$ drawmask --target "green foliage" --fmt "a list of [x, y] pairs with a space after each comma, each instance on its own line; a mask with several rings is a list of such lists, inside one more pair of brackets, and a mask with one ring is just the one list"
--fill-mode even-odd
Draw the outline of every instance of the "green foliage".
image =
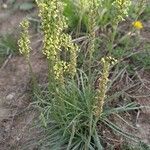
[[17, 39], [13, 37], [15, 36], [10, 34], [7, 35], [8, 34], [1, 36], [0, 39], [0, 55], [6, 56], [10, 54], [14, 54], [18, 53], [17, 43]]
[[140, 68], [140, 69], [143, 68], [146, 70], [150, 70], [150, 51], [148, 50], [146, 50], [142, 52], [132, 56], [131, 59], [133, 63], [134, 66]]
[[[41, 89], [41, 93], [36, 93], [34, 98], [35, 98], [35, 105], [41, 112], [40, 118], [43, 128], [45, 135], [39, 142], [43, 149], [47, 149], [51, 148], [51, 150], [61, 150], [62, 147], [69, 150], [71, 149], [80, 150], [78, 149], [85, 150], [83, 149], [95, 150], [93, 149], [103, 150], [102, 140], [102, 134], [98, 132], [97, 124], [97, 120], [93, 113], [93, 105], [95, 102], [95, 98], [96, 92], [92, 86], [92, 85], [88, 79], [87, 75], [81, 71], [79, 71], [75, 81], [74, 79], [67, 82], [65, 87], [57, 87], [55, 91], [54, 85], [51, 90], [45, 89]], [[117, 114], [133, 110], [140, 108], [134, 103], [130, 103], [128, 104], [124, 104], [115, 108], [111, 106], [104, 107], [103, 114], [102, 112], [101, 118], [98, 118], [99, 122], [105, 124], [105, 127], [112, 129], [112, 131], [116, 132], [124, 136], [124, 137], [132, 139], [134, 142], [135, 137], [125, 132], [111, 121], [109, 120], [109, 116], [113, 114]], [[76, 80], [79, 82], [77, 84]]]
[[79, 15], [77, 14], [75, 6], [72, 0], [64, 0], [65, 4], [66, 4], [64, 8], [64, 14], [68, 19], [68, 24], [71, 29], [75, 29], [77, 27], [79, 19]]
[[[110, 0], [101, 1], [99, 0], [89, 1], [83, 0], [79, 1], [69, 0], [64, 0], [66, 4], [65, 10], [64, 11], [64, 15], [68, 18], [70, 27], [73, 28], [78, 28], [82, 30], [80, 31], [88, 31], [89, 25], [92, 24], [91, 19], [89, 16], [89, 12], [92, 10], [95, 14], [97, 19], [96, 20], [96, 26], [98, 26], [103, 29], [107, 27], [107, 26], [111, 26], [117, 22], [121, 21], [119, 20], [124, 20], [128, 13], [128, 9], [131, 3], [131, 1], [129, 0], [125, 2], [123, 2], [121, 7], [120, 9], [118, 1]], [[92, 3], [97, 3], [97, 6], [94, 6], [92, 9]], [[93, 13], [92, 19], [93, 18], [95, 17]], [[83, 7], [82, 5], [83, 2]]]
[[[76, 150], [85, 148], [85, 147], [89, 148], [96, 147], [96, 142], [94, 147], [93, 147], [91, 142], [91, 138], [94, 138], [95, 131], [92, 131], [93, 125], [93, 115], [92, 115], [94, 99], [95, 93], [92, 87], [87, 86], [89, 82], [87, 77], [84, 73], [80, 72], [77, 80], [80, 80], [80, 85], [77, 84], [76, 81], [69, 81], [67, 82], [65, 87], [57, 87], [56, 91], [51, 90], [51, 94], [49, 90], [47, 94], [44, 93], [47, 91], [43, 91], [43, 96], [45, 96], [41, 98], [41, 95], [36, 95], [36, 102], [38, 107], [43, 110], [42, 120], [43, 124], [46, 128], [46, 129], [51, 130], [51, 134], [51, 138], [47, 137], [46, 141], [49, 146], [49, 148], [54, 149], [60, 149], [64, 146], [64, 149], [76, 149]], [[57, 139], [55, 142], [55, 134], [57, 134]], [[55, 127], [55, 131], [50, 129]], [[90, 132], [91, 129], [91, 134]]]
[[126, 51], [122, 48], [118, 48], [114, 49], [114, 51], [112, 53], [112, 55], [116, 58], [120, 58], [124, 56], [125, 56]]
[[149, 13], [149, 4], [150, 4], [149, 0], [139, 0], [138, 2], [134, 1], [133, 1], [131, 6], [130, 9], [129, 13], [130, 17], [134, 20], [141, 19], [144, 21], [147, 21], [144, 19], [148, 19]]
[[142, 13], [140, 17], [142, 20], [147, 22], [149, 20], [150, 16], [150, 2], [149, 2]]
[[11, 54], [15, 55], [16, 54], [18, 53], [17, 41], [14, 37], [14, 35], [10, 35], [12, 34], [8, 35], [7, 34], [0, 37], [0, 64], [4, 63], [3, 62], [7, 57], [8, 56]]

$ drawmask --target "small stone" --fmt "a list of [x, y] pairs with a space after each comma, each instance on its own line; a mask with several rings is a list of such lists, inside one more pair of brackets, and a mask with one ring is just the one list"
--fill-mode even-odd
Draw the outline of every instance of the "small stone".
[[19, 141], [20, 139], [20, 137], [17, 137], [16, 140]]
[[2, 4], [2, 8], [7, 9], [8, 8], [7, 4], [3, 3], [5, 4]]
[[11, 100], [15, 97], [15, 93], [11, 93], [6, 96], [6, 100]]
[[138, 124], [136, 124], [136, 127], [140, 128], [140, 125]]

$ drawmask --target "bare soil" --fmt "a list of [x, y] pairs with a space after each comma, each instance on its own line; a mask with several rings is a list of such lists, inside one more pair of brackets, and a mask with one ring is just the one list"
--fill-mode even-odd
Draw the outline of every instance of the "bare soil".
[[[31, 130], [35, 116], [37, 116], [37, 112], [33, 110], [30, 106], [31, 100], [29, 95], [31, 77], [29, 73], [29, 69], [27, 63], [23, 57], [18, 55], [14, 56], [14, 55], [7, 58], [5, 62], [1, 65], [0, 72], [0, 150], [16, 150], [29, 149], [33, 150], [37, 147], [33, 144], [37, 133], [33, 130]], [[26, 12], [17, 10], [12, 12], [8, 9], [4, 9], [0, 8], [0, 34], [2, 35], [10, 33], [14, 34], [15, 36], [19, 34], [18, 33], [19, 24], [26, 15], [30, 15], [31, 12]], [[39, 83], [44, 83], [47, 78], [46, 74], [47, 70], [47, 67], [44, 56], [39, 51], [40, 46], [36, 41], [40, 38], [35, 34], [33, 34], [34, 38], [31, 37], [33, 45], [32, 46], [33, 50], [31, 53], [31, 65], [33, 66], [33, 70], [37, 78]], [[31, 144], [30, 148], [26, 148], [27, 144]], [[34, 11], [33, 9], [32, 15]]]

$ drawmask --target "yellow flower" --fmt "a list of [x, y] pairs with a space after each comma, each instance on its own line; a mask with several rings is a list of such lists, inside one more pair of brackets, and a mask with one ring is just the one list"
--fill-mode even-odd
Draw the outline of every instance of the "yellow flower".
[[19, 49], [20, 53], [24, 55], [25, 57], [29, 58], [29, 54], [31, 49], [30, 44], [30, 40], [29, 33], [28, 28], [29, 30], [29, 24], [30, 24], [28, 20], [26, 19], [24, 19], [20, 24], [20, 25], [22, 29], [21, 35], [19, 40], [18, 41]]
[[136, 21], [131, 24], [137, 29], [142, 29], [143, 27], [143, 25], [141, 21]]

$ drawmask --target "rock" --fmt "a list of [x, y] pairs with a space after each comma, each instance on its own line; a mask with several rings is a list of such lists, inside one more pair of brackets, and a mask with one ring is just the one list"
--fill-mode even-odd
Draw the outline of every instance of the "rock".
[[3, 3], [5, 4], [2, 4], [2, 8], [7, 9], [8, 8], [7, 4]]
[[15, 97], [15, 93], [11, 93], [6, 96], [6, 100], [11, 100]]

